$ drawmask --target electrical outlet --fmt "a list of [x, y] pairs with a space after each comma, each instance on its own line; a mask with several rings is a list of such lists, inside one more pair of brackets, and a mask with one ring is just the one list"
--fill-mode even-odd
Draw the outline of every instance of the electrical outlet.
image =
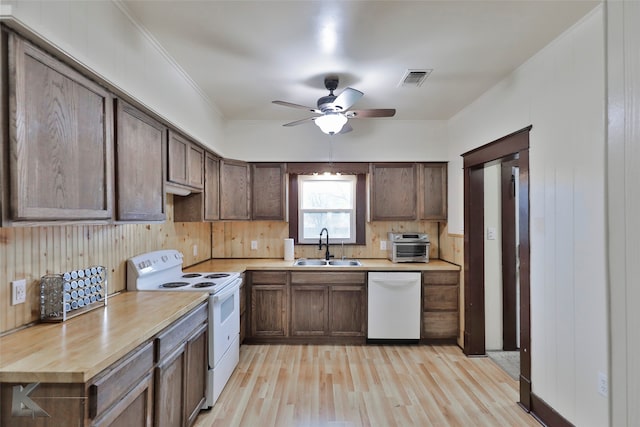
[[598, 372], [598, 380], [597, 389], [598, 393], [604, 397], [608, 397], [608, 380], [607, 375], [601, 372]]
[[256, 240], [252, 240], [251, 243], [251, 250], [257, 250], [258, 248], [258, 241]]
[[197, 245], [193, 245], [193, 256], [196, 257], [198, 256], [198, 247]]
[[385, 240], [381, 240], [380, 243], [380, 250], [384, 251], [387, 250], [387, 241]]
[[11, 305], [21, 304], [26, 302], [26, 279], [21, 279], [11, 282], [12, 290], [12, 300]]

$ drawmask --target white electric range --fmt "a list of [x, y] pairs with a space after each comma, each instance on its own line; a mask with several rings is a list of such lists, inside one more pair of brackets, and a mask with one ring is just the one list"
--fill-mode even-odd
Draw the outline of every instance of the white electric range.
[[161, 250], [134, 256], [127, 261], [127, 290], [132, 291], [140, 291], [209, 292], [208, 326], [208, 356], [206, 400], [203, 408], [212, 408], [239, 361], [239, 343], [240, 321], [239, 289], [242, 282], [240, 273], [235, 272], [186, 273], [182, 271], [183, 254], [175, 250]]

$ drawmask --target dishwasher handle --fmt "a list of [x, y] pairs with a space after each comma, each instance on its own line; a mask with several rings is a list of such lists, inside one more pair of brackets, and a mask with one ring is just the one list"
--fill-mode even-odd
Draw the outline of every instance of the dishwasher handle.
[[413, 286], [417, 284], [415, 279], [370, 279], [370, 282], [379, 285], [389, 288], [393, 288]]

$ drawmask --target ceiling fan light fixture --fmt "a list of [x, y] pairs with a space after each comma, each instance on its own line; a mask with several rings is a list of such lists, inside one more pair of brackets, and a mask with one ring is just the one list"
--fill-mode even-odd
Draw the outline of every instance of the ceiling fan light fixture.
[[316, 118], [315, 118], [314, 122], [325, 134], [329, 134], [331, 135], [339, 133], [348, 120], [344, 114], [340, 113], [328, 113], [324, 115]]

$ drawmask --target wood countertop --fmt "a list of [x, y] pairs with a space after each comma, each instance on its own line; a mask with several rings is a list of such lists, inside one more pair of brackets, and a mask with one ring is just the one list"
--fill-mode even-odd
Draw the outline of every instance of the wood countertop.
[[427, 263], [394, 263], [386, 259], [359, 259], [363, 266], [294, 266], [294, 261], [286, 261], [282, 259], [212, 259], [184, 269], [188, 271], [215, 272], [218, 271], [223, 272], [228, 271], [243, 272], [247, 270], [275, 270], [310, 271], [425, 271], [460, 271], [460, 266], [442, 260], [436, 259], [431, 260]]
[[0, 382], [21, 382], [84, 383], [120, 359], [141, 344], [150, 339], [185, 314], [207, 300], [208, 294], [204, 292], [125, 292], [108, 299], [107, 306], [86, 313], [61, 323], [43, 323], [35, 325], [0, 338]]

